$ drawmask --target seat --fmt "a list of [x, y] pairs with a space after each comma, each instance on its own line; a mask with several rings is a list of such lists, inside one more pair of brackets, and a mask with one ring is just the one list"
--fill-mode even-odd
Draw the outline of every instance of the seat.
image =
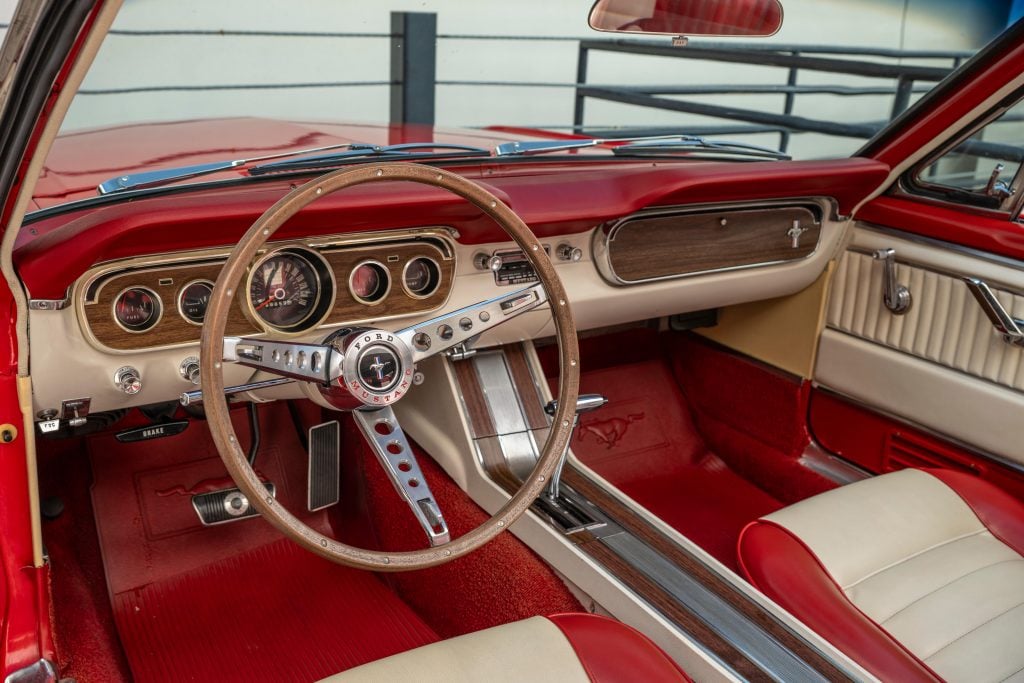
[[1024, 504], [996, 487], [972, 475], [948, 470], [902, 470], [841, 487], [779, 510], [747, 525], [737, 542], [740, 565], [748, 581], [884, 681], [1024, 681]]
[[419, 683], [438, 683], [527, 681], [539, 683], [611, 683], [639, 681], [650, 683], [678, 683], [690, 680], [665, 653], [641, 633], [612, 619], [592, 614], [563, 614], [550, 617], [535, 617], [438, 642], [367, 664], [325, 679], [322, 683], [364, 683], [390, 681], [413, 681]]

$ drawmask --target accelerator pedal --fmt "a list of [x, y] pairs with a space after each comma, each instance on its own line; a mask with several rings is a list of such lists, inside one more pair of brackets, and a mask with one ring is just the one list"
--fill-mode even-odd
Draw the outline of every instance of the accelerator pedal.
[[[212, 526], [241, 520], [258, 516], [258, 512], [250, 503], [247, 497], [237, 488], [227, 489], [192, 495], [192, 504], [204, 526]], [[264, 482], [266, 487], [271, 496], [276, 497], [276, 486], [270, 482]]]
[[308, 442], [309, 459], [308, 464], [307, 508], [311, 512], [338, 504], [340, 497], [340, 424], [336, 420], [314, 426], [309, 429]]

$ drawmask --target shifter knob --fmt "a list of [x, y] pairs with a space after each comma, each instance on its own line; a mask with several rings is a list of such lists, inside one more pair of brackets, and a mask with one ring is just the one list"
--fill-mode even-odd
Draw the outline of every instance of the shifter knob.
[[[581, 394], [578, 396], [575, 413], [578, 415], [595, 410], [605, 405], [609, 401], [606, 397], [599, 394]], [[558, 400], [551, 400], [545, 406], [544, 410], [549, 416], [553, 416], [558, 409]]]

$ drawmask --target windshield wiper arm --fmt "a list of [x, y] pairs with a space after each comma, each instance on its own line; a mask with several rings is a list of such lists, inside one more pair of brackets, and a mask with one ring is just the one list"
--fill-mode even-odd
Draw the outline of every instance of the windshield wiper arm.
[[783, 160], [790, 159], [789, 155], [767, 148], [735, 142], [707, 140], [701, 137], [685, 135], [666, 135], [662, 136], [628, 137], [616, 138], [590, 138], [578, 139], [510, 142], [499, 144], [495, 149], [495, 156], [526, 156], [593, 147], [607, 144], [622, 143], [610, 148], [613, 153], [624, 155], [650, 155], [699, 150], [712, 150], [718, 153], [762, 157]]
[[611, 150], [615, 155], [630, 156], [662, 156], [675, 154], [707, 151], [716, 154], [742, 156], [776, 160], [789, 160], [793, 157], [780, 151], [740, 142], [709, 140], [698, 137], [683, 136], [674, 140], [647, 140], [616, 146]]
[[610, 138], [588, 138], [553, 140], [519, 141], [501, 143], [495, 147], [495, 156], [527, 156], [592, 147], [612, 143], [628, 143], [651, 140], [678, 140], [689, 136], [673, 135], [669, 136], [657, 136]]
[[116, 176], [99, 184], [97, 189], [100, 195], [158, 186], [181, 180], [209, 174], [245, 165], [253, 162], [352, 147], [355, 143], [342, 143], [331, 145], [233, 160], [220, 161]]
[[417, 142], [383, 146], [364, 144], [352, 144], [348, 150], [331, 154], [311, 156], [259, 165], [249, 169], [250, 176], [294, 170], [304, 170], [333, 167], [351, 161], [369, 158], [410, 160], [419, 159], [439, 159], [490, 156], [490, 151], [483, 148], [464, 145], [427, 142]]

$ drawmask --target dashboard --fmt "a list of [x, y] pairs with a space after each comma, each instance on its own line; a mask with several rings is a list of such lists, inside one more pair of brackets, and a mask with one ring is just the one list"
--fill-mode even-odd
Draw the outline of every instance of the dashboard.
[[[481, 180], [526, 221], [548, 251], [567, 290], [578, 329], [586, 330], [793, 294], [815, 282], [839, 248], [847, 226], [841, 211], [864, 187], [873, 186], [882, 170], [860, 160], [764, 167], [786, 171], [773, 186], [750, 164], [711, 164], [524, 173], [520, 168]], [[169, 194], [37, 219], [15, 254], [15, 264], [30, 296], [29, 337], [34, 412], [39, 420], [175, 402], [182, 393], [197, 389], [199, 344], [211, 287], [239, 235], [289, 187], [280, 182]], [[366, 323], [396, 330], [528, 285], [531, 279], [512, 242], [487, 219], [460, 200], [419, 188], [370, 186], [323, 197], [291, 219], [253, 263], [227, 322], [227, 334], [320, 342], [334, 330]], [[544, 306], [494, 328], [473, 341], [479, 347], [551, 336], [555, 330]], [[235, 364], [224, 364], [226, 386], [264, 381], [272, 376]], [[299, 383], [241, 394], [250, 400], [308, 397]], [[738, 173], [763, 181], [738, 185]]]

